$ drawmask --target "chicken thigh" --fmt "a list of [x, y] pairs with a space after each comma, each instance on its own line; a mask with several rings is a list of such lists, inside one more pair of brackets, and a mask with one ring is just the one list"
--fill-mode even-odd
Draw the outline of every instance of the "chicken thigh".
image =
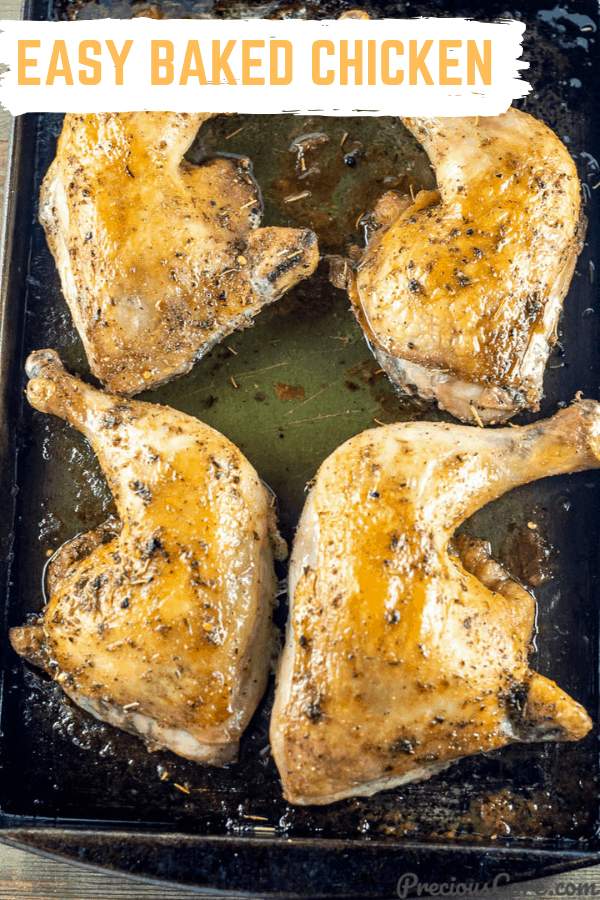
[[549, 475], [600, 467], [600, 403], [582, 400], [548, 420], [518, 429], [484, 430], [438, 423], [396, 424], [365, 432], [344, 443], [322, 464], [304, 509], [293, 549], [289, 581], [291, 610], [271, 723], [271, 745], [288, 801], [298, 804], [326, 804], [351, 796], [362, 796], [430, 777], [462, 756], [493, 750], [513, 741], [576, 740], [586, 735], [592, 724], [585, 710], [550, 680], [530, 670], [528, 661], [536, 601], [491, 558], [487, 544], [462, 537], [454, 548], [448, 545], [457, 526], [483, 505], [518, 485]]
[[198, 167], [181, 160], [209, 113], [138, 112], [114, 114], [66, 115], [55, 158], [44, 180], [40, 201], [40, 218], [59, 271], [63, 290], [94, 374], [113, 392], [130, 395], [186, 372], [210, 347], [237, 328], [248, 326], [260, 310], [314, 271], [318, 258], [316, 238], [311, 231], [275, 227], [259, 229], [260, 213], [259, 189], [251, 177], [249, 160], [222, 157]]
[[565, 146], [550, 129], [534, 118], [511, 107], [505, 115], [485, 118], [406, 118], [402, 120], [426, 150], [435, 169], [439, 191], [421, 191], [414, 200], [391, 192], [383, 196], [373, 213], [366, 250], [356, 270], [347, 264], [333, 276], [334, 284], [348, 287], [353, 307], [378, 360], [393, 382], [407, 392], [438, 401], [439, 406], [466, 422], [501, 423], [522, 409], [537, 410], [541, 396], [544, 368], [556, 334], [557, 322], [583, 242], [586, 224], [580, 208], [580, 186], [575, 166]]
[[165, 748], [199, 762], [222, 766], [236, 759], [239, 740], [264, 691], [270, 667], [274, 633], [271, 614], [277, 588], [272, 558], [286, 546], [276, 532], [272, 498], [249, 463], [229, 440], [202, 422], [168, 407], [121, 400], [98, 391], [66, 373], [54, 351], [32, 353], [27, 362], [29, 401], [36, 409], [66, 418], [90, 440], [107, 478], [120, 518], [66, 544], [51, 561], [46, 585], [49, 601], [38, 622], [11, 630], [10, 639], [16, 651], [54, 676], [71, 699], [96, 717], [142, 737], [150, 748]]

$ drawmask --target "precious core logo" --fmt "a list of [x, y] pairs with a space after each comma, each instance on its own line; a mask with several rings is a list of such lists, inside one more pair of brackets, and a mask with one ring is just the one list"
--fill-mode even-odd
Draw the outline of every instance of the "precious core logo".
[[413, 892], [419, 897], [424, 896], [490, 896], [501, 887], [510, 883], [510, 876], [503, 872], [497, 874], [491, 882], [480, 883], [476, 882], [460, 882], [453, 876], [449, 882], [441, 883], [434, 883], [420, 882], [418, 876], [414, 873], [404, 873], [397, 882], [397, 896], [403, 900]]

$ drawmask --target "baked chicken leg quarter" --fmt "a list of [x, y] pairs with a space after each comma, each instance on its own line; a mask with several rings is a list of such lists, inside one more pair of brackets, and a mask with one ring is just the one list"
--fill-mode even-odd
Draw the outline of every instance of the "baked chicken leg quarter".
[[250, 176], [248, 159], [218, 158], [196, 168], [182, 159], [208, 113], [137, 112], [114, 114], [66, 115], [55, 158], [45, 178], [40, 197], [40, 218], [59, 271], [63, 290], [88, 357], [92, 372], [113, 392], [130, 395], [183, 373], [215, 343], [237, 328], [246, 327], [265, 304], [271, 303], [314, 270], [318, 259], [316, 239], [311, 231], [275, 227], [258, 229], [261, 211], [258, 187]]
[[150, 749], [162, 747], [199, 762], [222, 766], [236, 759], [239, 739], [265, 689], [273, 646], [272, 606], [277, 592], [273, 564], [274, 547], [285, 546], [276, 531], [271, 498], [250, 464], [230, 441], [200, 421], [167, 407], [118, 399], [98, 391], [66, 373], [54, 351], [40, 351], [28, 357], [28, 399], [36, 409], [66, 418], [90, 440], [110, 485], [120, 517], [66, 544], [51, 561], [46, 584], [49, 601], [38, 623], [10, 630], [12, 646], [32, 663], [42, 666], [60, 683], [69, 697], [94, 716], [143, 737]]
[[551, 419], [519, 429], [482, 430], [455, 425], [424, 423], [396, 424], [365, 432], [343, 444], [321, 466], [303, 512], [293, 550], [289, 582], [291, 610], [271, 724], [271, 745], [288, 801], [299, 804], [325, 804], [351, 796], [363, 796], [434, 775], [462, 756], [489, 751], [514, 741], [578, 740], [592, 725], [586, 711], [553, 682], [529, 669], [528, 655], [534, 620], [535, 600], [489, 557], [489, 544], [462, 538], [452, 550], [448, 544], [457, 526], [482, 506], [517, 485], [549, 475], [600, 467], [600, 403], [582, 400]]
[[353, 307], [380, 364], [401, 389], [433, 400], [462, 420], [501, 423], [523, 408], [537, 410], [542, 392], [543, 374], [562, 306], [583, 241], [586, 224], [580, 209], [580, 187], [575, 166], [565, 146], [548, 127], [534, 118], [511, 107], [505, 115], [485, 118], [406, 118], [402, 120], [426, 150], [435, 169], [439, 192], [419, 192], [415, 201], [391, 192], [382, 197], [374, 212], [367, 247], [358, 268], [344, 267], [351, 277], [333, 276], [334, 283], [349, 289]]

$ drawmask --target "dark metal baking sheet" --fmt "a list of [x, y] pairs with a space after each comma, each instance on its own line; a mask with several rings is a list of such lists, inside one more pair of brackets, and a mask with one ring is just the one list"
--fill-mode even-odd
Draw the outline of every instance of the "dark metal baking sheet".
[[[293, 808], [283, 801], [267, 738], [272, 684], [243, 741], [240, 763], [225, 770], [207, 769], [163, 752], [148, 754], [139, 741], [90, 719], [66, 700], [58, 687], [22, 663], [8, 646], [7, 629], [42, 607], [41, 580], [46, 557], [67, 538], [97, 525], [112, 508], [109, 493], [87, 442], [61, 421], [34, 412], [23, 401], [23, 360], [30, 350], [54, 346], [72, 370], [85, 374], [86, 365], [37, 217], [38, 186], [53, 157], [61, 116], [29, 115], [16, 120], [12, 144], [5, 234], [1, 331], [0, 497], [2, 570], [2, 693], [0, 749], [0, 836], [34, 848], [153, 877], [258, 895], [392, 897], [399, 876], [410, 870], [428, 881], [489, 881], [501, 871], [516, 881], [600, 861], [597, 728], [581, 743], [518, 745], [460, 762], [431, 781], [322, 808]], [[317, 275], [260, 315], [254, 328], [231, 336], [184, 377], [145, 397], [193, 413], [234, 439], [279, 496], [283, 529], [290, 540], [304, 499], [303, 485], [341, 441], [378, 422], [440, 417], [430, 406], [400, 401], [373, 361], [343, 295], [328, 284], [326, 264]], [[340, 252], [361, 241], [356, 220], [388, 186], [427, 186], [431, 178], [427, 161], [396, 120], [232, 117], [207, 122], [191, 152], [196, 161], [216, 151], [250, 155], [263, 193], [266, 224], [311, 224], [321, 235], [324, 252]], [[374, 15], [466, 15], [485, 20], [509, 14], [526, 22], [525, 49], [533, 91], [521, 106], [549, 124], [568, 145], [580, 170], [589, 222], [587, 239], [565, 307], [559, 341], [549, 361], [541, 417], [579, 392], [598, 398], [600, 373], [598, 316], [593, 278], [598, 259], [598, 131], [595, 100], [598, 87], [597, 12], [594, 2], [570, 2], [565, 8], [538, 1], [508, 9], [500, 2], [448, 10], [440, 2], [383, 4], [368, 7]], [[598, 718], [598, 526], [600, 475], [594, 472], [542, 481], [518, 490], [483, 509], [465, 526], [470, 533], [490, 539], [498, 556], [535, 590], [538, 604], [535, 668], [558, 682]], [[358, 3], [121, 3], [31, 2], [25, 15], [33, 19], [100, 16], [333, 15]], [[309, 202], [285, 206], [284, 198], [295, 191], [293, 141], [309, 132], [327, 135], [319, 151], [323, 176]], [[278, 396], [276, 383], [300, 387], [305, 395], [289, 401]], [[349, 146], [357, 150], [357, 166], [343, 163]]]

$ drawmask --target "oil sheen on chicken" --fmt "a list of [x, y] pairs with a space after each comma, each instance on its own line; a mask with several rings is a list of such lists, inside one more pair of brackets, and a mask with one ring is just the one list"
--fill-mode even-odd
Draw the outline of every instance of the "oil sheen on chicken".
[[535, 599], [491, 559], [488, 544], [464, 537], [449, 547], [455, 529], [479, 508], [514, 487], [544, 476], [600, 467], [600, 403], [581, 400], [546, 421], [520, 428], [489, 430], [437, 423], [396, 424], [365, 432], [341, 445], [321, 466], [303, 512], [293, 550], [289, 577], [290, 615], [271, 724], [271, 745], [288, 801], [298, 804], [325, 804], [352, 796], [363, 796], [429, 777], [463, 756], [490, 751], [514, 741], [577, 740], [593, 725], [585, 710], [553, 682], [531, 670], [528, 659], [535, 609]]
[[276, 227], [259, 228], [261, 204], [258, 187], [250, 175], [250, 160], [221, 157], [198, 167], [181, 160], [208, 114], [179, 114], [166, 112], [66, 115], [56, 155], [41, 189], [40, 218], [59, 272], [64, 293], [94, 374], [113, 392], [130, 395], [184, 373], [215, 343], [237, 328], [250, 326], [253, 316], [315, 270], [318, 258], [316, 238], [311, 231]]
[[51, 674], [75, 702], [96, 717], [142, 737], [150, 749], [166, 748], [195, 761], [221, 766], [236, 760], [239, 739], [265, 690], [273, 649], [272, 607], [275, 600], [274, 552], [285, 555], [285, 545], [276, 530], [272, 498], [249, 463], [229, 440], [200, 421], [167, 407], [115, 398], [94, 389], [66, 373], [53, 350], [33, 353], [27, 362], [29, 402], [37, 409], [67, 419], [91, 441], [116, 502], [119, 518], [66, 544], [52, 559], [47, 578], [48, 603], [37, 623], [10, 630], [11, 641], [16, 651]]
[[505, 115], [485, 118], [404, 118], [403, 122], [425, 148], [435, 169], [439, 191], [421, 191], [415, 199], [390, 192], [381, 199], [372, 216], [366, 250], [356, 269], [346, 261], [333, 272], [332, 281], [349, 290], [353, 308], [380, 364], [400, 389], [438, 402], [439, 406], [466, 422], [501, 423], [522, 409], [538, 409], [545, 365], [556, 336], [557, 323], [583, 241], [586, 223], [580, 208], [580, 186], [575, 166], [565, 146], [548, 127], [533, 117], [511, 108]]

